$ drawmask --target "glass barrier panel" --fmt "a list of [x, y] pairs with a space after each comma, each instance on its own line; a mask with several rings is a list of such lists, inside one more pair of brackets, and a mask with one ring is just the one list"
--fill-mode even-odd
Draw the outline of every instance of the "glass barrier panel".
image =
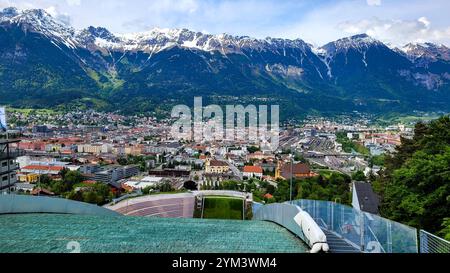
[[348, 206], [332, 202], [311, 200], [296, 200], [292, 202], [310, 214], [322, 228], [326, 229], [345, 239], [356, 247], [366, 252], [385, 253], [418, 253], [417, 229], [372, 214], [360, 211]]

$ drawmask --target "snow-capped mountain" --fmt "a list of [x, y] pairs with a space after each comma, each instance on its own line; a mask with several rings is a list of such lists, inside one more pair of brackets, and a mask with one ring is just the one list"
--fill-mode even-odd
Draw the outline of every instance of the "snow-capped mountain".
[[35, 9], [19, 11], [14, 8], [6, 8], [0, 14], [0, 22], [3, 24], [7, 23], [20, 26], [25, 32], [39, 32], [55, 42], [62, 43], [70, 48], [74, 48], [79, 45], [75, 39], [75, 30], [60, 23], [44, 10], [40, 9]]
[[431, 43], [410, 43], [399, 49], [403, 52], [413, 61], [420, 59], [427, 60], [431, 62], [434, 62], [439, 60], [450, 61], [450, 49], [444, 45], [438, 45]]
[[[225, 54], [232, 53], [239, 53], [246, 50], [269, 51], [280, 54], [280, 49], [291, 48], [300, 49], [304, 52], [312, 51], [322, 58], [330, 59], [340, 53], [344, 53], [353, 50], [363, 53], [373, 46], [387, 47], [385, 44], [365, 34], [356, 35], [331, 42], [317, 49], [300, 39], [293, 40], [272, 38], [258, 39], [247, 36], [234, 36], [226, 34], [214, 35], [191, 31], [187, 29], [167, 29], [155, 28], [146, 32], [126, 34], [114, 34], [102, 27], [91, 27], [78, 31], [59, 22], [44, 10], [36, 9], [19, 11], [15, 8], [5, 8], [0, 14], [0, 22], [20, 25], [28, 31], [37, 31], [70, 47], [87, 48], [92, 45], [110, 50], [127, 51], [140, 51], [148, 53], [157, 53], [163, 50], [176, 46], [184, 48], [206, 51], [218, 51]], [[437, 45], [429, 43], [415, 44], [410, 43], [400, 50], [413, 60], [424, 56], [435, 59], [450, 60], [449, 48], [443, 45]]]
[[353, 74], [355, 79], [359, 76], [361, 81], [369, 80], [363, 77], [373, 74], [370, 71], [376, 72], [376, 74], [384, 73], [384, 71], [391, 70], [395, 74], [400, 70], [410, 65], [410, 62], [392, 50], [382, 42], [371, 37], [365, 34], [360, 34], [331, 42], [317, 49], [316, 52], [327, 66], [327, 73], [330, 79], [336, 84], [343, 83], [348, 81], [348, 76]]
[[[293, 107], [334, 109], [358, 107], [369, 109], [379, 109], [378, 101], [384, 107], [402, 100], [418, 107], [432, 105], [444, 97], [450, 99], [450, 81], [449, 52], [448, 47], [431, 44], [410, 44], [401, 49], [391, 49], [383, 43], [365, 34], [344, 38], [316, 48], [300, 39], [295, 40], [271, 38], [262, 39], [224, 34], [214, 35], [182, 29], [165, 29], [155, 28], [145, 32], [129, 34], [116, 34], [101, 26], [77, 30], [60, 22], [43, 10], [30, 10], [20, 11], [9, 7], [0, 12], [0, 48], [0, 95], [13, 102], [30, 105], [55, 101], [54, 94], [63, 94], [56, 104], [78, 101], [86, 103], [86, 96], [102, 104], [136, 108], [135, 103], [146, 109], [154, 106], [155, 101], [189, 97], [193, 92], [207, 96], [256, 96], [285, 101]], [[3, 69], [8, 69], [16, 74], [1, 73]]]
[[17, 9], [13, 7], [8, 7], [10, 8], [6, 8], [1, 11], [0, 12], [0, 21], [7, 20], [16, 16], [20, 14], [19, 13]]
[[246, 50], [269, 51], [276, 52], [281, 48], [298, 48], [307, 51], [311, 50], [310, 46], [300, 39], [296, 40], [276, 39], [269, 38], [263, 39], [257, 39], [245, 36], [234, 36], [226, 34], [214, 35], [206, 34], [199, 32], [194, 32], [187, 29], [165, 29], [155, 28], [146, 32], [127, 34], [113, 34], [103, 28], [97, 28], [91, 27], [82, 31], [76, 35], [75, 39], [79, 42], [80, 46], [84, 46], [88, 43], [92, 43], [99, 47], [117, 51], [140, 51], [154, 54], [166, 49], [177, 46], [183, 48], [206, 51], [218, 51], [224, 54], [233, 53], [241, 53]]
[[363, 52], [374, 46], [386, 47], [386, 45], [379, 41], [371, 37], [366, 34], [360, 34], [354, 36], [343, 38], [333, 42], [331, 42], [321, 47], [328, 55], [335, 55], [339, 53], [346, 52], [350, 50], [357, 50], [355, 51]]
[[149, 53], [156, 53], [162, 50], [175, 46], [206, 51], [219, 51], [223, 53], [235, 53], [247, 49], [260, 50], [258, 51], [269, 50], [276, 51], [280, 48], [285, 47], [292, 47], [301, 48], [305, 50], [310, 50], [310, 46], [301, 40], [274, 39], [270, 38], [262, 39], [257, 39], [246, 36], [234, 36], [226, 34], [215, 35], [205, 34], [184, 29], [167, 29], [155, 28], [149, 31], [145, 32], [126, 34], [114, 34], [102, 27], [90, 27], [77, 32], [72, 28], [60, 23], [44, 10], [38, 9], [19, 11], [14, 8], [8, 8], [0, 12], [0, 22], [21, 25], [28, 31], [34, 31], [42, 33], [49, 37], [63, 42], [70, 47], [86, 47], [93, 44], [97, 46], [111, 50], [134, 51], [141, 51]]

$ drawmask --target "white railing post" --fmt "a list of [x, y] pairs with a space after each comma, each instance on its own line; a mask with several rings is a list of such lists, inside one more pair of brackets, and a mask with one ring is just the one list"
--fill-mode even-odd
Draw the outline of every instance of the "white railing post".
[[392, 239], [392, 225], [390, 221], [387, 221], [387, 239], [388, 253], [392, 253], [393, 252]]
[[360, 247], [362, 252], [366, 251], [365, 250], [365, 240], [364, 236], [365, 232], [365, 227], [364, 214], [361, 210], [359, 213], [360, 229]]

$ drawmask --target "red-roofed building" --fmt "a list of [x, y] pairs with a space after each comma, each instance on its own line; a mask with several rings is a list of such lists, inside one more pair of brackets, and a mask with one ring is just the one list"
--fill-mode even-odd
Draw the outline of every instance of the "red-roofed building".
[[267, 199], [272, 199], [273, 197], [273, 195], [269, 193], [268, 193], [264, 195], [264, 198]]
[[263, 175], [263, 171], [262, 167], [258, 166], [245, 166], [243, 172], [243, 176], [249, 178], [257, 178], [261, 179]]
[[196, 145], [198, 146], [194, 146], [193, 149], [200, 153], [205, 153], [207, 152], [207, 148], [206, 146]]
[[57, 175], [65, 168], [61, 166], [53, 166], [33, 165], [28, 165], [30, 166], [23, 167], [21, 170], [21, 172], [27, 174], [31, 173], [41, 175]]
[[305, 178], [317, 176], [317, 174], [311, 171], [308, 165], [302, 163], [291, 165], [291, 163], [286, 163], [288, 164], [279, 164], [276, 170], [276, 179], [283, 179], [287, 180], [291, 178], [292, 177], [296, 179], [303, 178]]
[[39, 188], [34, 189], [31, 193], [34, 196], [53, 196], [56, 195], [52, 192], [48, 190]]
[[21, 142], [18, 144], [18, 148], [24, 150], [44, 151], [45, 151], [47, 143], [42, 141], [24, 141], [26, 142]]
[[264, 154], [263, 152], [259, 151], [256, 152], [251, 154], [248, 154], [247, 156], [247, 160], [274, 160], [275, 158], [276, 157], [272, 154]]

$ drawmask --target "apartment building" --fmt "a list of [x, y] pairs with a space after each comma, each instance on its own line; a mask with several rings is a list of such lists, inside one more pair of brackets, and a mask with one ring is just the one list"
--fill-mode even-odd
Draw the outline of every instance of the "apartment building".
[[98, 182], [107, 183], [117, 182], [118, 181], [122, 179], [129, 178], [135, 176], [140, 173], [139, 172], [139, 166], [135, 165], [125, 166], [119, 166], [115, 165], [117, 166], [108, 166], [103, 170], [96, 173], [95, 172], [94, 180]]
[[17, 183], [17, 171], [19, 168], [19, 164], [15, 160], [20, 154], [19, 150], [11, 147], [21, 141], [19, 140], [0, 140], [0, 191], [7, 191]]

